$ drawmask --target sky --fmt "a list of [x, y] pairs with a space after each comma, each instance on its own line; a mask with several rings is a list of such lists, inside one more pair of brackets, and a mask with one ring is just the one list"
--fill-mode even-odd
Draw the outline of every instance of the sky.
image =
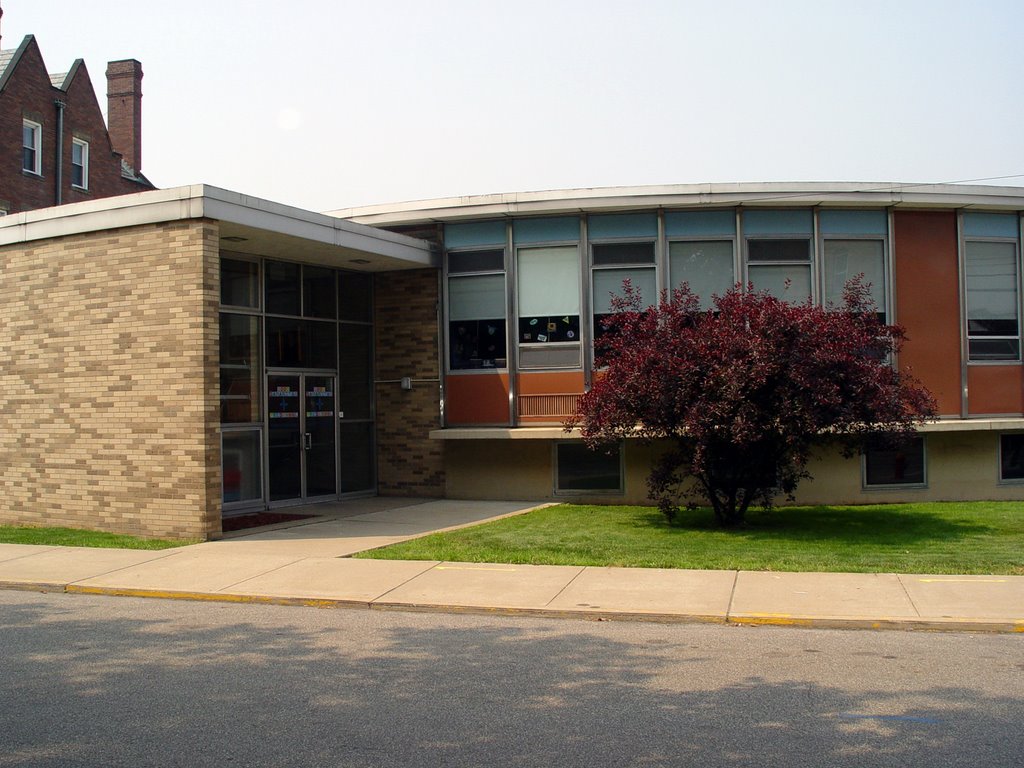
[[608, 186], [758, 181], [957, 182], [1024, 186], [1024, 101], [1019, 94], [1024, 65], [1024, 2], [1014, 1], [875, 0], [715, 0], [707, 3], [684, 0], [420, 0], [0, 0], [2, 48], [16, 48], [25, 34], [35, 34], [50, 72], [66, 71], [76, 58], [84, 58], [104, 111], [106, 61], [133, 57], [143, 63], [143, 171], [159, 188], [205, 183], [313, 210], [475, 194]]

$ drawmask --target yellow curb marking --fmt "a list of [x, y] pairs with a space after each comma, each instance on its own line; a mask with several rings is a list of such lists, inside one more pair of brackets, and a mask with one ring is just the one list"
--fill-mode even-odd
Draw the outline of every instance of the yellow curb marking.
[[327, 608], [350, 604], [359, 605], [366, 605], [366, 601], [358, 601], [255, 595], [243, 595], [228, 593], [206, 593], [135, 588], [95, 587], [70, 584], [66, 586], [65, 592], [90, 595], [151, 598], [215, 602], [296, 605], [311, 607]]
[[514, 572], [518, 569], [512, 568], [499, 568], [477, 567], [451, 566], [437, 566], [435, 570], [455, 570], [478, 571], [512, 572]]
[[741, 616], [728, 617], [727, 623], [736, 623], [758, 625], [791, 626], [813, 626], [813, 620], [809, 619], [801, 619], [793, 618], [787, 615], [759, 614], [746, 614]]
[[923, 583], [1006, 583], [1008, 579], [976, 579], [954, 578], [925, 578], [917, 580]]

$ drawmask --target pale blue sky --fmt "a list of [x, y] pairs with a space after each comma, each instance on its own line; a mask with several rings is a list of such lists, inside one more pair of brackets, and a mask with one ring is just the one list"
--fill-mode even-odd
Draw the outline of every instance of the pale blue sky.
[[[105, 108], [105, 62], [134, 57], [143, 63], [143, 171], [160, 187], [203, 182], [315, 210], [433, 197], [573, 187], [732, 181], [952, 181], [1024, 174], [1024, 108], [1019, 89], [1024, 67], [1024, 2], [858, 1], [765, 2], [660, 0], [353, 2], [342, 0], [1, 0], [3, 48], [14, 48], [26, 33], [36, 34], [49, 70], [64, 71], [76, 57], [84, 57]], [[986, 183], [1024, 185], [1024, 176]]]

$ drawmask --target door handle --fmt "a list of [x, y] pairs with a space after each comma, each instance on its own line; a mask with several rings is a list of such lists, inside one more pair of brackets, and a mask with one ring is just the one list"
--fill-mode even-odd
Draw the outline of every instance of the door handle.
[[311, 450], [312, 441], [310, 432], [306, 432], [304, 435], [303, 445], [304, 449], [308, 451]]

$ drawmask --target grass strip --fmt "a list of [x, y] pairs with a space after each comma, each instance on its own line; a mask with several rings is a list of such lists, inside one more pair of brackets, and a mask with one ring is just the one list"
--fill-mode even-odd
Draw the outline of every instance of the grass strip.
[[0, 526], [0, 543], [80, 547], [156, 550], [178, 547], [194, 543], [199, 540], [177, 540], [139, 537], [112, 533], [61, 527], [42, 527]]
[[507, 563], [775, 571], [886, 572], [952, 574], [1024, 574], [1024, 505], [1019, 502], [944, 502], [855, 506], [780, 507], [767, 513], [752, 510], [744, 527], [728, 531], [715, 526], [708, 510], [684, 511], [672, 525], [653, 507], [625, 506], [558, 505], [485, 524], [416, 539], [356, 555], [365, 558]]

